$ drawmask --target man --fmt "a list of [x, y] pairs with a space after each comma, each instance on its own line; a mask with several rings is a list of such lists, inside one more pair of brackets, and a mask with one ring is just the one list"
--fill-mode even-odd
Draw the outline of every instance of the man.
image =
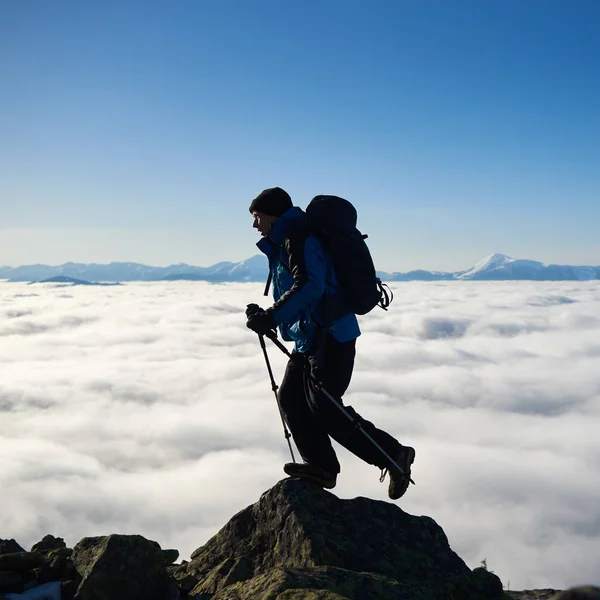
[[304, 463], [286, 463], [283, 470], [290, 476], [311, 479], [329, 490], [335, 486], [340, 467], [330, 437], [366, 462], [390, 473], [388, 494], [391, 499], [398, 499], [406, 492], [415, 455], [414, 448], [402, 445], [390, 435], [364, 420], [348, 405], [344, 409], [361, 423], [362, 427], [397, 464], [403, 472], [393, 466], [353, 423], [343, 415], [331, 400], [315, 389], [310, 377], [312, 373], [339, 403], [350, 382], [354, 364], [356, 340], [360, 333], [356, 315], [348, 313], [329, 323], [323, 323], [326, 296], [335, 295], [336, 279], [319, 240], [307, 230], [304, 211], [293, 206], [290, 196], [280, 187], [265, 189], [250, 205], [249, 209], [254, 219], [253, 226], [263, 236], [257, 246], [268, 258], [275, 303], [265, 311], [256, 304], [249, 304], [246, 312], [248, 328], [263, 336], [278, 327], [284, 341], [292, 341], [296, 344], [279, 390], [279, 400], [285, 418]]

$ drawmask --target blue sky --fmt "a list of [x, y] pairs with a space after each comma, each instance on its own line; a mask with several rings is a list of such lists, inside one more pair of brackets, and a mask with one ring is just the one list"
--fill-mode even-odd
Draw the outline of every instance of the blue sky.
[[272, 1], [262, 0], [80, 1], [6, 0], [0, 8], [0, 264], [131, 261], [160, 265], [183, 262], [206, 266], [220, 260], [241, 260], [257, 253], [247, 205], [264, 187], [283, 186], [302, 208], [317, 193], [332, 193], [348, 197], [359, 208], [359, 227], [368, 233], [378, 269], [389, 270], [466, 268], [488, 253], [503, 252], [516, 257], [574, 264], [600, 264], [600, 76], [600, 4], [595, 1], [518, 0]]

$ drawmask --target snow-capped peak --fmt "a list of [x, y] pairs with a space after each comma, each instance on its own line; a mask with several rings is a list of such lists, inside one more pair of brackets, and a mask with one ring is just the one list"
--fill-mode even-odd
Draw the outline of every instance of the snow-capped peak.
[[499, 253], [494, 253], [478, 261], [473, 267], [461, 274], [461, 277], [468, 278], [478, 273], [495, 269], [514, 261], [512, 257]]
[[482, 259], [475, 264], [472, 268], [473, 271], [477, 271], [493, 269], [498, 267], [508, 262], [514, 261], [515, 259], [507, 255], [499, 253], [494, 253]]

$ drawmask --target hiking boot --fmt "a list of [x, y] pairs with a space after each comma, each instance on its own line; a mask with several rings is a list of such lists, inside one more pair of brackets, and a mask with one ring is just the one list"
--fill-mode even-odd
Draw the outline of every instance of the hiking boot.
[[337, 474], [328, 472], [318, 466], [308, 463], [286, 463], [283, 468], [285, 473], [292, 477], [308, 479], [327, 489], [331, 489], [335, 487], [337, 478]]
[[415, 458], [415, 452], [414, 448], [407, 446], [402, 446], [396, 455], [392, 457], [400, 468], [402, 469], [403, 473], [394, 467], [389, 467], [389, 480], [388, 495], [391, 500], [396, 500], [403, 496], [407, 490], [410, 484], [411, 466]]

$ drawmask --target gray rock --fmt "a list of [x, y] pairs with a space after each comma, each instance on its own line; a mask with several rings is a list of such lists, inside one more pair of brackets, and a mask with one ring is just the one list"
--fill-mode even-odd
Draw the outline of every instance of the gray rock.
[[561, 591], [549, 588], [545, 588], [543, 589], [538, 589], [518, 591], [511, 590], [505, 592], [506, 600], [554, 600]]
[[66, 549], [66, 544], [63, 538], [56, 538], [51, 535], [46, 535], [42, 540], [32, 546], [31, 551], [36, 552], [47, 555], [54, 551]]
[[16, 552], [7, 554], [0, 555], [0, 571], [9, 571], [22, 574], [43, 566], [48, 563], [49, 559], [46, 557], [37, 553], [29, 552]]
[[600, 587], [592, 586], [576, 586], [578, 587], [573, 587], [561, 592], [556, 598], [555, 600], [600, 600]]
[[0, 571], [0, 593], [4, 592], [15, 591], [24, 582], [22, 575], [9, 571]]
[[181, 592], [177, 584], [173, 579], [169, 579], [166, 586], [163, 598], [163, 600], [180, 600], [181, 596]]
[[493, 573], [472, 572], [450, 547], [446, 535], [432, 518], [409, 515], [394, 504], [362, 498], [343, 500], [315, 485], [305, 481], [285, 479], [261, 496], [258, 502], [235, 515], [221, 531], [193, 554], [185, 569], [199, 581], [191, 595], [199, 600], [203, 598], [241, 600], [259, 597], [265, 600], [284, 592], [293, 599], [292, 590], [310, 590], [310, 597], [317, 598], [316, 594], [336, 594], [342, 598], [380, 600], [408, 598], [422, 600], [442, 598], [449, 600], [499, 600], [503, 598], [502, 583]]
[[7, 539], [9, 540], [0, 539], [0, 555], [5, 554], [22, 552], [26, 550], [20, 546], [14, 539]]
[[84, 538], [74, 547], [72, 559], [81, 580], [75, 596], [75, 600], [130, 600], [134, 598], [142, 600], [163, 600], [166, 589], [167, 579], [163, 555], [159, 544], [137, 535], [112, 535], [104, 537]]
[[166, 570], [169, 576], [173, 578], [180, 590], [184, 593], [191, 591], [197, 584], [196, 579], [190, 574], [186, 572], [184, 563], [181, 565], [169, 565]]
[[175, 549], [166, 549], [162, 551], [165, 565], [171, 565], [176, 562], [179, 557], [179, 551]]

